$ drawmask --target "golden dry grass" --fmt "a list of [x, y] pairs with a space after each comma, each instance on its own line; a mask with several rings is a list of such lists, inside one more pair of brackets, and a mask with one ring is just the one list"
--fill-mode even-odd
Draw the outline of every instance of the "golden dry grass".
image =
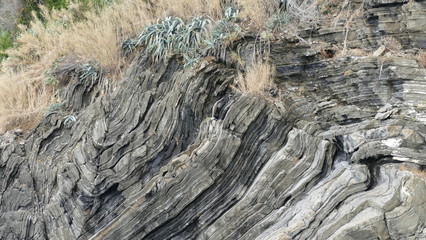
[[[129, 37], [133, 37], [141, 31], [147, 24], [155, 22], [157, 18], [171, 15], [187, 19], [195, 16], [206, 15], [213, 19], [221, 18], [220, 0], [181, 0], [173, 1], [173, 5], [169, 0], [154, 0], [151, 5], [141, 0], [123, 0], [110, 5], [99, 11], [86, 12], [83, 15], [79, 14], [79, 21], [75, 20], [75, 13], [80, 7], [72, 3], [68, 9], [49, 11], [42, 9], [46, 21], [34, 20], [28, 30], [21, 26], [21, 34], [16, 40], [19, 46], [8, 50], [9, 59], [3, 63], [0, 72], [0, 133], [13, 127], [22, 127], [31, 128], [37, 123], [48, 105], [53, 101], [53, 91], [43, 84], [44, 72], [51, 67], [58, 58], [72, 54], [79, 58], [98, 62], [109, 75], [109, 79], [117, 79], [120, 75], [120, 66], [122, 66], [121, 47], [122, 41]], [[27, 117], [26, 124], [21, 122]]]
[[272, 87], [275, 74], [275, 68], [269, 64], [259, 61], [249, 66], [245, 73], [246, 74], [239, 73], [238, 78], [238, 87], [243, 94], [251, 94], [259, 96], [268, 97], [269, 95], [268, 91]]
[[402, 48], [402, 46], [400, 42], [394, 37], [389, 36], [385, 36], [384, 38], [383, 36], [380, 42], [380, 43], [385, 46], [387, 50], [392, 51], [390, 52], [395, 53], [399, 54], [401, 52]]
[[426, 68], [426, 52], [424, 51], [420, 52], [419, 53], [416, 57], [416, 59], [419, 63], [419, 64], [425, 68]]
[[168, 16], [179, 17], [185, 20], [187, 20], [193, 17], [202, 16], [208, 16], [213, 19], [216, 20], [220, 19], [222, 15], [221, 0], [179, 0], [175, 1], [163, 0], [154, 1], [154, 15], [157, 17], [164, 17]]
[[7, 52], [12, 58], [6, 64], [9, 66], [17, 66], [24, 67], [28, 65], [37, 65], [42, 68], [49, 68], [55, 59], [61, 56], [69, 54], [74, 54], [84, 59], [92, 59], [97, 61], [105, 67], [112, 69], [116, 67], [120, 57], [120, 44], [123, 39], [132, 34], [141, 30], [144, 25], [152, 19], [147, 5], [142, 1], [129, 0], [122, 3], [106, 7], [101, 14], [94, 12], [89, 12], [85, 14], [86, 21], [74, 21], [72, 10], [79, 7], [72, 4], [71, 9], [65, 10], [57, 10], [50, 13], [45, 9], [43, 9], [43, 14], [47, 21], [44, 24], [41, 20], [36, 20], [32, 22], [30, 29], [24, 30], [17, 40], [21, 47], [13, 49]]
[[29, 70], [24, 73], [19, 74], [7, 73], [0, 74], [0, 133], [17, 127], [26, 130], [30, 129], [37, 123], [43, 112], [49, 104], [53, 95], [53, 89], [41, 83], [43, 82], [39, 79], [40, 73], [36, 71]]
[[423, 171], [413, 167], [410, 167], [406, 165], [401, 165], [399, 168], [399, 170], [404, 171], [408, 171], [412, 173], [418, 177], [424, 179], [426, 178], [426, 171]]
[[243, 6], [239, 16], [246, 21], [251, 28], [255, 29], [259, 29], [263, 27], [266, 21], [278, 10], [278, 6], [279, 2], [274, 0], [236, 0], [238, 5]]

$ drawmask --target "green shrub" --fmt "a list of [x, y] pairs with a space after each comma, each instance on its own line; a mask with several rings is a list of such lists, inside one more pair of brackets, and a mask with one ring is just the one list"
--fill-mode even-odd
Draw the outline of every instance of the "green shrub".
[[7, 49], [12, 47], [13, 45], [13, 41], [11, 35], [8, 31], [0, 31], [0, 62], [8, 56], [3, 52]]
[[49, 10], [56, 9], [60, 9], [68, 7], [68, 1], [66, 0], [45, 0], [45, 5]]

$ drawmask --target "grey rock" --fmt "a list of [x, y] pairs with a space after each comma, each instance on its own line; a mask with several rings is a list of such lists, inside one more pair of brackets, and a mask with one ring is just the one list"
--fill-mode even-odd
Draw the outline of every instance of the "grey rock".
[[16, 22], [16, 18], [18, 17], [20, 10], [23, 7], [24, 3], [22, 0], [0, 0], [0, 31], [5, 30], [14, 30]]
[[375, 51], [374, 52], [372, 56], [375, 57], [383, 56], [384, 55], [386, 51], [386, 47], [383, 45], [382, 45]]
[[[422, 117], [426, 113], [418, 106], [426, 106], [425, 69], [409, 56], [382, 59], [370, 56], [356, 57], [323, 58], [308, 45], [298, 45], [291, 41], [283, 39], [271, 44], [271, 62], [276, 66], [278, 95], [270, 100], [234, 92], [232, 85], [238, 70], [223, 57], [218, 63], [206, 63], [195, 69], [185, 69], [179, 59], [172, 58], [163, 63], [151, 63], [150, 57], [137, 52], [122, 80], [115, 88], [104, 88], [107, 80], [101, 77], [93, 82], [69, 81], [63, 90], [65, 113], [55, 112], [47, 115], [33, 131], [25, 135], [17, 131], [4, 136], [0, 148], [0, 239], [337, 239], [426, 239], [426, 217], [425, 201], [426, 127]], [[380, 32], [395, 33], [405, 48], [426, 46], [426, 32], [418, 25], [426, 10], [425, 1], [371, 1], [364, 5], [364, 15], [357, 16], [348, 38], [350, 48], [377, 49]], [[325, 29], [312, 34], [312, 39], [341, 41], [342, 29]], [[235, 44], [249, 63], [255, 39]], [[71, 124], [64, 121], [64, 114], [75, 117]], [[362, 1], [352, 1], [358, 8]]]

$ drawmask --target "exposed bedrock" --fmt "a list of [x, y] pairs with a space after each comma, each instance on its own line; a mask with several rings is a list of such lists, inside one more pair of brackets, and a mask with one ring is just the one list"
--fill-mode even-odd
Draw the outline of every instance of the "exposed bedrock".
[[[426, 239], [426, 125], [426, 69], [409, 55], [378, 57], [369, 56], [324, 58], [313, 47], [287, 40], [271, 43], [271, 60], [277, 71], [275, 82], [280, 96], [268, 100], [250, 95], [243, 95], [233, 90], [237, 71], [232, 64], [204, 62], [196, 69], [185, 69], [178, 59], [173, 58], [162, 64], [153, 64], [147, 56], [137, 53], [122, 80], [110, 93], [103, 79], [89, 83], [71, 79], [63, 92], [69, 113], [57, 112], [48, 114], [35, 130], [25, 137], [19, 132], [5, 134], [0, 145], [0, 239], [320, 239]], [[413, 27], [426, 11], [424, 0], [410, 3], [396, 1], [370, 1], [365, 6], [365, 14], [357, 17], [357, 28], [370, 34], [350, 35], [352, 43], [368, 44], [362, 48], [376, 50], [380, 31], [370, 29], [382, 28], [389, 33], [391, 29], [382, 21], [392, 21], [378, 13], [386, 9], [403, 14], [392, 20], [405, 25], [407, 32], [394, 36], [403, 43], [403, 52], [415, 47], [425, 49], [426, 29]], [[254, 42], [248, 41], [238, 46], [243, 57], [248, 61]], [[379, 17], [370, 22], [368, 12], [373, 12]], [[313, 33], [313, 38], [325, 37], [320, 33]], [[335, 30], [335, 38], [344, 34]]]

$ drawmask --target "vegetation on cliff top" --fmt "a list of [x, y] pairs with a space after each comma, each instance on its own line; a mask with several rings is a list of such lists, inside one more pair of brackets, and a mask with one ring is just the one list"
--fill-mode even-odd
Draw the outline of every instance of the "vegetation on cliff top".
[[[16, 127], [27, 129], [33, 127], [39, 120], [50, 104], [60, 104], [56, 86], [46, 83], [54, 83], [58, 81], [50, 81], [52, 77], [49, 73], [59, 59], [71, 55], [75, 56], [76, 64], [82, 64], [89, 61], [96, 62], [110, 80], [119, 79], [125, 59], [122, 50], [122, 43], [130, 37], [135, 37], [144, 27], [157, 21], [157, 19], [172, 16], [186, 22], [194, 18], [202, 16], [209, 21], [215, 22], [222, 19], [224, 10], [223, 2], [219, 0], [184, 0], [176, 1], [172, 4], [167, 0], [146, 1], [134, 0], [110, 1], [102, 8], [93, 8], [87, 12], [87, 1], [52, 1], [45, 1], [45, 5], [34, 6], [29, 4], [25, 11], [36, 10], [31, 23], [29, 13], [25, 13], [19, 21], [28, 25], [19, 25], [19, 34], [15, 41], [15, 46], [5, 51], [9, 58], [2, 62], [0, 80], [0, 132]], [[251, 5], [255, 2], [273, 2], [264, 0], [239, 0], [235, 2], [243, 17], [240, 22], [250, 29], [259, 29], [267, 19], [274, 11], [265, 8], [255, 9]], [[277, 11], [277, 4], [273, 8]]]
[[[315, 25], [320, 20], [320, 14], [337, 13], [345, 8], [346, 1], [339, 5], [335, 1], [305, 0], [287, 1], [288, 5], [280, 6], [279, 1], [273, 0], [178, 0], [170, 4], [170, 0], [75, 0], [46, 0], [44, 5], [31, 5], [29, 0], [19, 22], [24, 24], [19, 25], [19, 33], [12, 48], [7, 36], [0, 35], [0, 51], [8, 48], [0, 57], [9, 57], [2, 63], [0, 77], [0, 132], [16, 127], [27, 129], [33, 127], [51, 104], [60, 105], [61, 101], [58, 94], [57, 81], [52, 73], [60, 60], [72, 56], [75, 65], [94, 63], [107, 79], [112, 82], [120, 78], [130, 52], [136, 48], [142, 48], [157, 61], [174, 54], [181, 55], [188, 66], [192, 66], [211, 49], [225, 49], [234, 41], [248, 32], [256, 34], [262, 39], [266, 40], [279, 36], [292, 36], [297, 38], [298, 24]], [[241, 91], [255, 91], [245, 89], [250, 83], [243, 84], [240, 80]], [[266, 76], [270, 76], [271, 72], [266, 66], [259, 68], [264, 70]], [[254, 74], [247, 68], [246, 75]], [[31, 10], [37, 11], [30, 15]]]

